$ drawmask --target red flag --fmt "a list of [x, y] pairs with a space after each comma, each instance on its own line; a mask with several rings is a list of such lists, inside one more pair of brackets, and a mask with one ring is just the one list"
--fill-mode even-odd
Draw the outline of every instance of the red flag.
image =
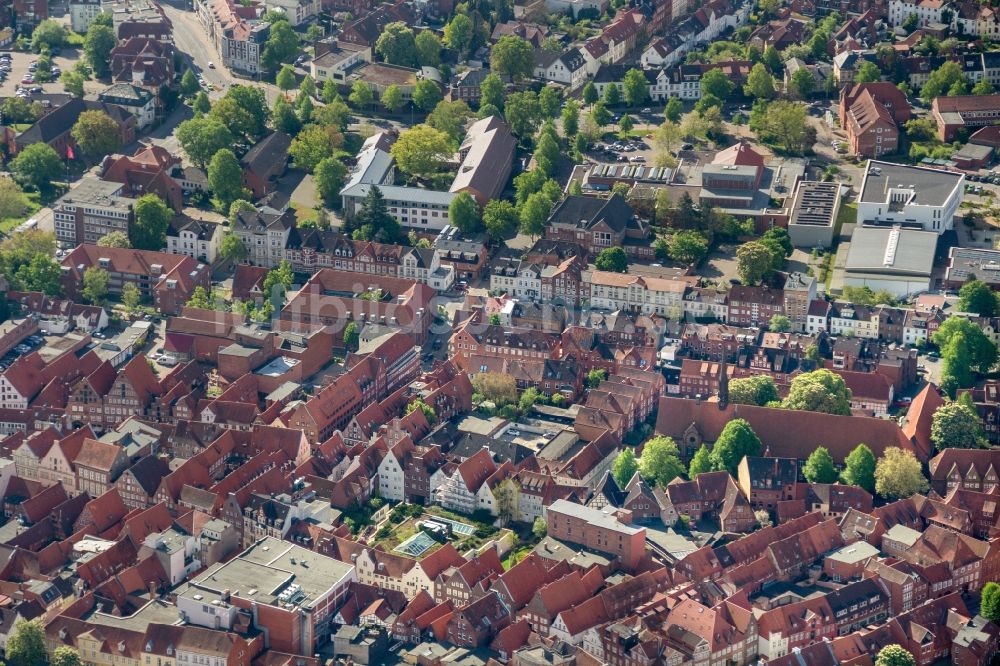
[[74, 157], [73, 150], [71, 145], [68, 145], [67, 148], [67, 154], [66, 152], [67, 159], [71, 160], [75, 158]]

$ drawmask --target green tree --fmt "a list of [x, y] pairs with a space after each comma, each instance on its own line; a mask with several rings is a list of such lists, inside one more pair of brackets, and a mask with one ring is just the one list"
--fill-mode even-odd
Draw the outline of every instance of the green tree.
[[563, 133], [565, 137], [571, 137], [576, 136], [579, 129], [579, 105], [575, 100], [571, 99], [566, 101], [565, 105], [562, 110], [561, 115], [563, 126]]
[[739, 462], [746, 456], [756, 456], [760, 454], [761, 448], [761, 442], [746, 420], [737, 418], [728, 422], [717, 439], [710, 454], [713, 470], [720, 471], [724, 470], [735, 476]]
[[61, 270], [60, 265], [48, 256], [39, 254], [30, 258], [28, 262], [20, 266], [11, 282], [25, 291], [39, 291], [53, 297], [60, 296], [62, 291], [60, 282]]
[[606, 86], [604, 90], [603, 101], [606, 106], [613, 107], [621, 104], [621, 92], [617, 85], [612, 83]]
[[185, 305], [186, 307], [210, 310], [213, 309], [209, 293], [201, 286], [197, 286], [192, 292], [191, 296]]
[[200, 85], [194, 72], [188, 67], [182, 77], [180, 85], [181, 93], [186, 96], [192, 96], [200, 90]]
[[452, 201], [449, 207], [449, 221], [464, 232], [469, 233], [479, 230], [481, 226], [481, 221], [479, 207], [474, 198], [467, 192], [460, 192]]
[[128, 282], [122, 286], [121, 295], [121, 299], [122, 303], [130, 313], [136, 311], [141, 301], [141, 293], [136, 285], [132, 282]]
[[665, 107], [664, 112], [665, 119], [671, 123], [678, 124], [681, 119], [683, 111], [683, 104], [678, 97], [671, 97], [668, 101]]
[[862, 63], [854, 77], [854, 82], [857, 83], [876, 82], [881, 80], [882, 76], [881, 72], [877, 65], [869, 60]]
[[875, 473], [877, 462], [875, 457], [870, 448], [862, 442], [845, 458], [845, 467], [840, 479], [844, 484], [859, 486], [872, 494], [875, 490]]
[[460, 100], [453, 101], [441, 100], [427, 118], [427, 124], [447, 134], [453, 147], [457, 148], [465, 134], [468, 122], [473, 116], [472, 112], [466, 103]]
[[386, 88], [381, 97], [381, 102], [386, 109], [391, 112], [394, 113], [402, 107], [404, 103], [404, 101], [401, 90], [397, 85], [391, 84]]
[[404, 413], [408, 414], [419, 409], [423, 414], [429, 424], [433, 424], [437, 420], [437, 416], [433, 408], [420, 399], [415, 399], [408, 404]]
[[339, 99], [339, 91], [336, 82], [332, 79], [327, 79], [323, 84], [321, 97], [325, 104], [331, 104], [334, 100]]
[[993, 581], [985, 583], [981, 591], [981, 599], [980, 614], [987, 619], [994, 622], [1000, 621], [1000, 585]]
[[959, 300], [958, 307], [960, 311], [976, 313], [984, 317], [995, 317], [998, 313], [998, 300], [995, 292], [985, 283], [977, 279], [972, 279], [964, 283], [959, 292]]
[[560, 114], [562, 99], [560, 91], [554, 85], [546, 85], [539, 93], [539, 103], [542, 115], [546, 118], [553, 118]]
[[126, 233], [121, 231], [112, 231], [99, 239], [96, 245], [103, 247], [126, 248], [132, 247], [129, 239]]
[[235, 143], [235, 137], [219, 119], [209, 116], [199, 118], [193, 118], [180, 123], [177, 129], [177, 138], [181, 147], [193, 162], [203, 168], [219, 150], [230, 147]]
[[626, 104], [631, 107], [637, 107], [646, 103], [649, 99], [649, 83], [643, 71], [632, 67], [625, 75], [623, 79], [623, 91]]
[[634, 124], [629, 114], [622, 114], [619, 124], [619, 134], [623, 140], [627, 140], [634, 126]]
[[495, 73], [491, 73], [484, 78], [480, 88], [480, 105], [483, 106], [491, 105], [502, 110], [504, 105], [506, 93], [506, 88], [501, 78]]
[[[945, 320], [939, 327], [932, 337], [932, 341], [944, 350], [953, 337], [960, 334], [965, 338], [963, 348], [968, 352], [970, 366], [983, 375], [990, 370], [997, 360], [997, 349], [976, 324], [963, 317], [952, 316]], [[941, 355], [947, 360], [947, 352]]]
[[964, 85], [966, 80], [960, 63], [948, 60], [930, 74], [920, 93], [921, 98], [929, 105], [935, 97], [942, 96], [949, 92], [955, 84]]
[[340, 147], [343, 141], [343, 135], [334, 127], [311, 124], [304, 127], [300, 133], [293, 139], [289, 148], [289, 153], [296, 167], [311, 173], [320, 161], [332, 156]]
[[816, 83], [815, 78], [810, 70], [804, 68], [800, 68], [793, 73], [790, 82], [790, 86], [795, 92], [797, 97], [801, 99], [807, 98], [815, 91]]
[[809, 455], [803, 468], [803, 474], [809, 483], [818, 483], [827, 484], [834, 483], [838, 480], [838, 475], [831, 455], [825, 447], [819, 446]]
[[[913, 655], [898, 644], [890, 644], [882, 648], [879, 652], [875, 661], [875, 666], [916, 666], [916, 661]], [[917, 14], [911, 14], [910, 17], [915, 18]]]
[[714, 68], [702, 75], [700, 86], [703, 95], [711, 95], [723, 101], [727, 100], [733, 92], [735, 87], [727, 75], [723, 72], [721, 68]]
[[192, 108], [196, 115], [195, 116], [208, 114], [211, 110], [211, 104], [205, 91], [201, 91], [196, 94], [192, 104]]
[[520, 37], [512, 35], [507, 35], [500, 38], [493, 46], [490, 52], [490, 61], [491, 69], [501, 75], [506, 76], [515, 81], [522, 78], [528, 78], [532, 75], [534, 67], [534, 56], [532, 47], [528, 42]]
[[777, 100], [767, 105], [756, 103], [751, 113], [750, 126], [762, 140], [781, 145], [788, 152], [802, 153], [812, 142], [812, 133], [808, 125], [805, 104], [788, 100]]
[[249, 138], [261, 137], [265, 131], [269, 114], [267, 102], [262, 89], [242, 84], [234, 84], [227, 90], [226, 95], [213, 106], [211, 114], [237, 135], [242, 135]]
[[271, 24], [268, 38], [261, 56], [261, 64], [267, 71], [274, 71], [281, 63], [286, 61], [298, 51], [299, 45], [298, 37], [287, 20], [279, 20]]
[[773, 45], [766, 48], [762, 56], [762, 60], [772, 74], [777, 75], [783, 70], [783, 66], [781, 57], [776, 48]]
[[826, 369], [822, 369], [800, 374], [793, 379], [783, 406], [790, 409], [821, 412], [840, 415], [850, 415], [850, 407], [851, 393], [841, 376]]
[[161, 251], [166, 245], [166, 232], [173, 215], [173, 211], [156, 194], [148, 193], [138, 198], [134, 206], [134, 222], [129, 226], [130, 240], [133, 247], [144, 250]]
[[220, 247], [219, 254], [224, 260], [239, 263], [245, 260], [248, 254], [247, 249], [241, 239], [233, 233], [227, 233], [223, 238]]
[[912, 452], [895, 447], [887, 447], [878, 462], [875, 471], [875, 489], [878, 494], [890, 500], [902, 499], [917, 494], [926, 492], [928, 488], [927, 480], [923, 475], [921, 465]]
[[769, 330], [772, 332], [776, 332], [781, 333], [791, 331], [791, 322], [789, 318], [784, 315], [777, 314], [773, 315], [769, 323]]
[[347, 175], [347, 170], [343, 163], [333, 157], [328, 157], [318, 162], [313, 171], [313, 179], [317, 189], [317, 193], [326, 206], [336, 207], [340, 201], [339, 194], [344, 185]]
[[276, 98], [272, 113], [272, 122], [276, 130], [284, 132], [294, 137], [301, 128], [301, 123], [293, 108], [282, 94]]
[[642, 454], [639, 460], [639, 471], [642, 477], [647, 483], [664, 486], [677, 477], [682, 477], [686, 471], [679, 457], [679, 451], [675, 443], [670, 437], [658, 436], [649, 440], [644, 444]]
[[117, 43], [113, 27], [102, 25], [91, 25], [86, 33], [83, 50], [87, 62], [97, 77], [103, 77], [108, 75], [110, 71], [110, 55]]
[[84, 96], [84, 84], [85, 80], [80, 73], [72, 70], [67, 70], [61, 74], [60, 79], [66, 92], [79, 99]]
[[710, 453], [706, 445], [702, 444], [692, 457], [689, 467], [688, 478], [694, 480], [700, 474], [707, 473], [713, 471], [713, 465], [711, 459]]
[[760, 406], [764, 406], [780, 400], [779, 394], [773, 378], [766, 375], [759, 375], [748, 377], [729, 380], [729, 402], [736, 404], [744, 404]]
[[534, 132], [537, 125], [541, 118], [541, 108], [536, 94], [532, 91], [511, 93], [505, 100], [504, 110], [505, 118], [513, 133], [520, 137], [530, 137]]
[[668, 246], [669, 257], [675, 261], [687, 265], [700, 263], [708, 254], [710, 246], [709, 241], [702, 232], [690, 229], [685, 229], [674, 233], [670, 238]]
[[368, 240], [376, 240], [380, 242], [393, 243], [397, 241], [400, 235], [399, 225], [395, 218], [388, 212], [388, 207], [380, 188], [373, 186], [369, 191], [356, 215], [356, 223], [361, 227], [369, 227], [372, 231], [372, 237]]
[[551, 211], [553, 204], [552, 200], [543, 192], [539, 191], [529, 195], [519, 210], [520, 232], [533, 238], [540, 236], [543, 232], [545, 223]]
[[625, 488], [638, 470], [639, 464], [636, 459], [634, 452], [631, 448], [626, 447], [616, 458], [613, 464], [612, 471], [612, 475], [620, 488]]
[[348, 99], [353, 106], [358, 109], [364, 109], [370, 106], [374, 100], [374, 96], [372, 91], [368, 84], [363, 81], [359, 80], [354, 82], [350, 93]]
[[584, 86], [582, 90], [582, 98], [585, 104], [591, 105], [597, 102], [599, 98], [599, 94], [596, 87], [592, 81], [588, 81]]
[[73, 139], [87, 157], [95, 161], [117, 151], [122, 147], [118, 123], [105, 112], [96, 110], [88, 110], [81, 113], [71, 131]]
[[289, 262], [286, 260], [282, 260], [277, 268], [270, 271], [265, 278], [262, 288], [266, 299], [271, 302], [275, 310], [279, 309], [284, 302], [284, 298], [287, 291], [291, 288], [294, 278]]
[[595, 260], [595, 266], [598, 270], [622, 273], [628, 272], [628, 259], [624, 250], [620, 247], [613, 247], [602, 250]]
[[492, 199], [485, 206], [482, 217], [484, 225], [491, 238], [496, 242], [517, 226], [518, 222], [517, 210], [511, 202], [501, 199]]
[[974, 95], [991, 95], [995, 93], [995, 88], [991, 82], [987, 79], [983, 79], [974, 85], [970, 92]]
[[376, 43], [375, 52], [382, 57], [384, 61], [390, 64], [414, 68], [417, 64], [417, 49], [413, 31], [403, 22], [393, 22], [384, 27]]
[[7, 641], [5, 650], [6, 662], [12, 666], [46, 666], [48, 661], [46, 651], [44, 626], [37, 620], [26, 621], [18, 619]]
[[344, 329], [343, 337], [343, 341], [346, 348], [351, 351], [357, 351], [360, 337], [358, 328], [355, 322], [348, 322]]
[[611, 122], [612, 116], [608, 110], [604, 102], [598, 102], [592, 105], [590, 116], [591, 119], [598, 128], [604, 127]]
[[751, 241], [740, 246], [737, 251], [737, 271], [743, 284], [754, 285], [758, 284], [772, 272], [774, 259], [773, 254], [767, 246], [759, 241]]
[[[57, 47], [61, 47], [65, 41], [66, 35], [66, 29], [58, 22], [52, 19], [48, 19], [40, 22], [34, 30], [31, 39], [33, 51], [37, 53], [44, 51], [50, 51]], [[92, 23], [91, 29], [94, 27]]]
[[545, 174], [546, 178], [553, 176], [560, 160], [561, 154], [558, 139], [553, 138], [554, 130], [541, 134], [538, 142], [534, 156], [536, 168], [540, 170]]
[[440, 88], [434, 81], [427, 79], [421, 79], [415, 86], [412, 95], [412, 100], [416, 107], [426, 112], [430, 112], [442, 99], [442, 93]]
[[450, 154], [450, 141], [446, 133], [424, 124], [415, 126], [401, 133], [398, 139], [392, 146], [390, 151], [400, 169], [405, 173], [416, 178], [428, 178], [441, 171]]
[[473, 38], [473, 24], [470, 18], [463, 14], [456, 14], [448, 24], [444, 27], [444, 33], [445, 41], [451, 49], [455, 50], [459, 55], [460, 60], [464, 59]]
[[284, 64], [277, 74], [275, 81], [279, 89], [286, 92], [297, 87], [297, 83], [294, 70], [289, 64]]
[[83, 287], [81, 291], [83, 298], [93, 305], [101, 305], [108, 294], [108, 284], [110, 277], [108, 272], [102, 268], [92, 266], [86, 269], [83, 276]]
[[243, 198], [244, 190], [242, 183], [242, 170], [237, 159], [230, 149], [220, 149], [212, 158], [207, 171], [208, 185], [213, 193], [217, 208], [222, 211], [229, 210], [230, 204], [237, 199]]
[[776, 94], [773, 78], [763, 63], [756, 63], [752, 68], [744, 88], [744, 94], [759, 99], [764, 99], [769, 100], [774, 98]]
[[422, 30], [415, 38], [415, 46], [418, 64], [425, 67], [438, 67], [441, 63], [441, 41], [431, 30]]
[[547, 523], [542, 517], [536, 517], [532, 527], [532, 533], [535, 538], [539, 540], [543, 539], [547, 534]]
[[960, 402], [951, 402], [940, 406], [935, 411], [932, 417], [931, 430], [931, 440], [938, 451], [948, 448], [985, 448], [987, 444], [980, 417], [974, 408]]
[[29, 145], [18, 153], [17, 157], [10, 163], [10, 168], [17, 181], [41, 191], [48, 191], [51, 187], [54, 180], [62, 173], [63, 167], [59, 155], [47, 144], [40, 142]]

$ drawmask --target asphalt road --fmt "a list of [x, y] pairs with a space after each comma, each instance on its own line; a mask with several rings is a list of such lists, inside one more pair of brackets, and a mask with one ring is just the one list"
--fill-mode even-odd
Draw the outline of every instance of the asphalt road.
[[[237, 83], [254, 85], [263, 88], [269, 104], [272, 104], [280, 92], [273, 84], [252, 81], [233, 76], [229, 70], [222, 66], [220, 57], [197, 15], [194, 11], [185, 10], [164, 1], [161, 6], [173, 25], [173, 35], [175, 44], [180, 52], [186, 55], [191, 67], [195, 73], [200, 73], [215, 89], [209, 92], [210, 98], [215, 99], [222, 97], [230, 85]], [[210, 62], [214, 64], [214, 69], [207, 66]]]

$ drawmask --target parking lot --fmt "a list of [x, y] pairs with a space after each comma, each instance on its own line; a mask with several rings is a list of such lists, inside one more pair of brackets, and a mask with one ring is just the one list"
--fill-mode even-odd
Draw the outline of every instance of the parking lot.
[[0, 357], [0, 370], [6, 370], [18, 358], [35, 350], [44, 344], [44, 338], [38, 334], [27, 337], [24, 341], [17, 345], [12, 350], [2, 357]]
[[0, 56], [6, 56], [0, 63], [6, 63], [6, 72], [0, 66], [0, 72], [4, 73], [0, 86], [0, 96], [7, 97], [14, 95], [19, 88], [37, 88], [36, 92], [60, 93], [64, 92], [64, 86], [58, 81], [59, 73], [72, 68], [79, 56], [75, 49], [67, 49], [52, 58], [53, 66], [53, 80], [46, 83], [35, 82], [25, 83], [27, 76], [34, 72], [32, 63], [38, 60], [38, 54], [14, 51], [0, 52]]

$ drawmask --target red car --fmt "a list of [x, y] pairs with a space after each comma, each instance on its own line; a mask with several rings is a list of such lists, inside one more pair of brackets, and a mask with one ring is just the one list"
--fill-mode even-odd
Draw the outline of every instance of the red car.
[[34, 81], [33, 77], [26, 76], [26, 77], [22, 79], [21, 83], [24, 84], [30, 84], [34, 83]]

